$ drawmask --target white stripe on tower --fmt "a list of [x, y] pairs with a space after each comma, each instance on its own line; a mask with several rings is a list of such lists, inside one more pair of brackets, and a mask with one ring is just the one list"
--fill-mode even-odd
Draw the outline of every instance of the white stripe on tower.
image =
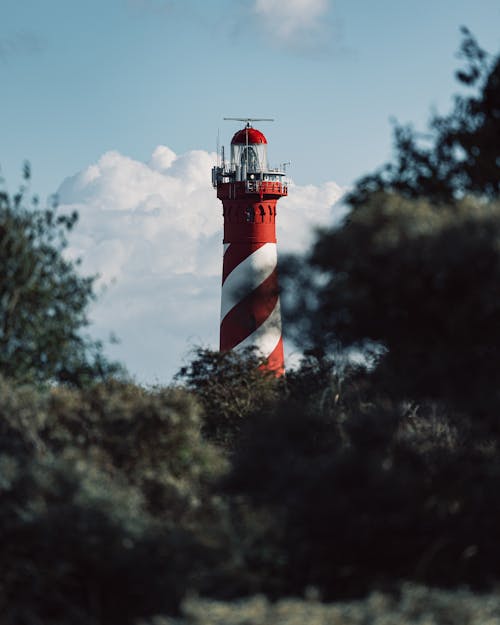
[[269, 358], [281, 341], [281, 320], [277, 276], [277, 250], [276, 243], [265, 243], [247, 256], [232, 269], [223, 282], [221, 304], [221, 349], [242, 349], [253, 345], [262, 357]]
[[224, 282], [222, 286], [221, 309], [221, 322], [230, 310], [247, 295], [265, 281], [277, 267], [277, 248], [276, 243], [266, 243], [248, 256], [233, 269]]
[[258, 352], [266, 358], [270, 356], [277, 346], [282, 336], [281, 320], [280, 303], [279, 298], [272, 312], [267, 318], [262, 325], [258, 328], [243, 341], [237, 345], [236, 350], [241, 350], [253, 345]]

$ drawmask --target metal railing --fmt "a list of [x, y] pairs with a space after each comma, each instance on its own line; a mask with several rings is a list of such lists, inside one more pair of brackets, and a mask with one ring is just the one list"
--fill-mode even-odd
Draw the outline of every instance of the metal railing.
[[274, 181], [247, 180], [245, 184], [245, 191], [248, 193], [271, 194], [282, 194], [287, 193], [287, 184], [282, 182]]

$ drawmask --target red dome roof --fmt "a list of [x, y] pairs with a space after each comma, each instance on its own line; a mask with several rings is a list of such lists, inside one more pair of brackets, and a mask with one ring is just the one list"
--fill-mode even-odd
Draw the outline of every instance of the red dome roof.
[[248, 133], [248, 144], [267, 144], [267, 140], [265, 136], [258, 130], [252, 127], [248, 127], [236, 132], [232, 139], [231, 144], [241, 144], [245, 145], [247, 142], [247, 131]]

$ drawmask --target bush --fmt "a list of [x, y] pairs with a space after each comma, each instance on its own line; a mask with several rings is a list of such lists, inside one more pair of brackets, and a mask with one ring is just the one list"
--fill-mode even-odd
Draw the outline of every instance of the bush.
[[472, 625], [482, 624], [500, 625], [500, 598], [498, 594], [478, 595], [464, 590], [449, 592], [406, 584], [394, 595], [373, 592], [365, 600], [324, 604], [317, 600], [313, 590], [309, 599], [283, 599], [277, 602], [270, 602], [260, 595], [236, 602], [226, 603], [193, 598], [183, 604], [183, 618], [175, 619], [159, 617], [139, 625], [276, 625], [292, 625], [307, 623], [311, 625], [402, 625]]
[[41, 623], [48, 625], [86, 624], [90, 622], [105, 622], [111, 624], [132, 625], [139, 616], [175, 612], [190, 583], [191, 576], [204, 556], [203, 548], [190, 532], [183, 529], [158, 524], [144, 512], [144, 505], [139, 491], [115, 479], [111, 480], [81, 456], [58, 460], [50, 456], [42, 460], [21, 463], [11, 456], [1, 455], [0, 460], [2, 475], [0, 515], [0, 534], [3, 545], [0, 560], [2, 575], [0, 582], [0, 611], [5, 625]]
[[[57, 381], [80, 385], [118, 373], [122, 368], [104, 358], [101, 344], [82, 334], [88, 323], [87, 313], [89, 305], [94, 298], [93, 277], [81, 277], [77, 271], [77, 265], [64, 257], [64, 251], [67, 246], [66, 236], [77, 222], [77, 214], [66, 215], [58, 213], [56, 203], [44, 209], [40, 209], [36, 198], [26, 207], [27, 186], [25, 183], [12, 199], [6, 192], [0, 192], [0, 263], [2, 270], [0, 277], [0, 374], [22, 381], [40, 382]], [[24, 177], [26, 183], [30, 176], [30, 167], [26, 164]]]
[[357, 208], [339, 228], [323, 232], [319, 237], [310, 256], [309, 272], [321, 273], [323, 280], [310, 299], [316, 303], [315, 310], [308, 312], [308, 325], [315, 331], [312, 342], [324, 348], [341, 341], [344, 346], [371, 348], [377, 363], [378, 386], [387, 394], [420, 401], [430, 399], [449, 402], [476, 415], [492, 416], [494, 424], [500, 401], [500, 377], [496, 363], [500, 356], [500, 255], [500, 203], [464, 200], [452, 206], [435, 206], [426, 200], [410, 201], [397, 196], [380, 194], [372, 196], [366, 204]]
[[224, 462], [214, 448], [201, 439], [201, 410], [194, 398], [183, 390], [172, 388], [146, 390], [128, 383], [111, 382], [93, 386], [78, 393], [63, 389], [57, 389], [51, 392], [49, 416], [41, 433], [46, 444], [57, 453], [74, 446], [93, 457], [95, 462], [112, 475], [119, 475], [141, 490], [151, 513], [158, 517], [169, 517], [179, 520], [185, 514], [194, 514], [201, 504], [209, 483], [213, 482], [224, 469]]
[[228, 449], [232, 448], [242, 427], [249, 418], [268, 404], [276, 401], [283, 389], [282, 382], [276, 378], [274, 373], [260, 368], [262, 362], [251, 348], [240, 353], [236, 351], [218, 352], [203, 348], [197, 348], [190, 363], [182, 367], [176, 376], [177, 381], [182, 383], [194, 393], [204, 409], [203, 422], [203, 433], [206, 438]]
[[182, 597], [190, 589], [202, 589], [208, 584], [215, 557], [223, 558], [223, 542], [216, 527], [223, 512], [210, 488], [226, 465], [214, 448], [200, 438], [200, 410], [193, 398], [179, 389], [146, 390], [121, 382], [93, 385], [81, 390], [58, 388], [37, 390], [0, 379], [0, 536], [2, 540], [0, 595], [0, 609], [5, 623], [42, 623], [52, 625], [97, 622], [132, 624], [140, 616], [175, 612]]
[[[348, 391], [330, 414], [313, 413], [305, 406], [286, 403], [276, 414], [262, 416], [243, 439], [226, 485], [230, 493], [248, 498], [258, 509], [267, 510], [280, 529], [282, 538], [278, 544], [285, 563], [280, 581], [274, 579], [274, 589], [281, 584], [280, 594], [300, 594], [306, 586], [314, 585], [327, 598], [360, 596], [375, 588], [391, 587], [395, 581], [409, 579], [424, 583], [453, 586], [465, 583], [477, 588], [488, 588], [499, 576], [498, 530], [500, 519], [497, 492], [500, 470], [494, 441], [470, 442], [456, 424], [424, 407], [419, 411], [417, 432], [414, 425], [415, 411], [376, 394], [364, 392], [355, 400], [358, 389], [351, 398]], [[264, 583], [260, 590], [270, 592]]]

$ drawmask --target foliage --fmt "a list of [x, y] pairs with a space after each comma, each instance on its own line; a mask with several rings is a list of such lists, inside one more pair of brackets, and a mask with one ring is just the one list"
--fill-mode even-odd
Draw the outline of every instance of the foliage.
[[[338, 229], [321, 231], [307, 259], [290, 259], [286, 281], [297, 287], [288, 298], [306, 357], [283, 381], [264, 371], [255, 353], [195, 351], [192, 361], [180, 369], [175, 387], [148, 389], [108, 377], [111, 367], [102, 357], [99, 346], [80, 336], [92, 290], [92, 278], [78, 278], [76, 266], [64, 260], [65, 237], [77, 218], [23, 206], [24, 189], [12, 199], [0, 197], [0, 260], [5, 259], [9, 280], [0, 278], [0, 315], [5, 327], [1, 336], [11, 357], [0, 356], [0, 405], [0, 613], [6, 625], [35, 624], [184, 625], [242, 623], [401, 623], [500, 622], [498, 597], [490, 594], [487, 602], [463, 589], [452, 594], [408, 584], [404, 580], [448, 587], [493, 588], [500, 578], [499, 432], [500, 382], [496, 365], [500, 342], [500, 204], [496, 202], [498, 142], [488, 140], [498, 129], [498, 60], [489, 60], [468, 33], [462, 49], [469, 66], [458, 78], [480, 90], [478, 98], [458, 98], [451, 116], [434, 119], [434, 145], [425, 151], [411, 132], [399, 148], [397, 164], [361, 182], [351, 200], [355, 209]], [[367, 367], [357, 367], [338, 349], [347, 346], [372, 354]], [[257, 593], [268, 595], [231, 603], [214, 602]], [[338, 600], [333, 606], [320, 603], [318, 597]], [[461, 198], [465, 189], [483, 197]], [[368, 597], [345, 604], [345, 598]]]
[[93, 277], [80, 277], [74, 263], [65, 258], [66, 234], [71, 231], [77, 220], [76, 212], [70, 215], [58, 214], [55, 202], [46, 209], [40, 209], [36, 198], [26, 207], [27, 184], [30, 175], [29, 166], [25, 166], [24, 177], [25, 183], [12, 198], [5, 192], [0, 192], [0, 263], [2, 270], [0, 277], [0, 373], [24, 381], [42, 382], [54, 380], [80, 384], [118, 372], [119, 368], [104, 358], [100, 344], [82, 335], [81, 331], [88, 325], [87, 310], [93, 298]]
[[358, 181], [348, 200], [353, 210], [339, 227], [318, 232], [315, 246], [306, 259], [290, 258], [282, 272], [283, 300], [290, 335], [301, 345], [325, 353], [338, 353], [348, 345], [361, 348], [371, 365], [379, 361], [378, 372], [388, 391], [423, 397], [445, 398], [494, 413], [497, 400], [495, 363], [498, 339], [495, 333], [498, 302], [496, 285], [498, 197], [500, 186], [500, 55], [492, 57], [482, 50], [468, 30], [464, 28], [461, 52], [466, 67], [456, 74], [461, 84], [477, 91], [472, 96], [457, 95], [453, 110], [446, 116], [433, 116], [429, 135], [421, 136], [410, 127], [395, 127], [396, 151], [394, 161]]
[[477, 93], [468, 97], [456, 95], [453, 110], [447, 116], [434, 115], [430, 123], [430, 134], [417, 133], [411, 126], [395, 126], [395, 161], [387, 164], [373, 174], [368, 175], [359, 180], [349, 199], [353, 206], [362, 206], [372, 193], [383, 191], [393, 192], [409, 198], [427, 197], [436, 203], [447, 203], [466, 194], [472, 194], [493, 199], [500, 193], [500, 55], [492, 57], [482, 50], [468, 29], [462, 28], [463, 38], [461, 54], [467, 66], [457, 72], [457, 78], [462, 86], [476, 89]]
[[226, 599], [263, 591], [274, 597], [301, 593], [313, 584], [325, 598], [361, 595], [379, 585], [382, 589], [404, 577], [441, 584], [469, 583], [484, 587], [497, 578], [499, 516], [495, 499], [500, 470], [494, 443], [472, 445], [446, 417], [420, 408], [403, 408], [378, 395], [360, 372], [344, 380], [340, 388], [332, 378], [333, 394], [324, 399], [325, 392], [268, 405], [244, 425], [232, 455], [232, 470], [218, 496], [214, 491], [214, 482], [224, 476], [225, 462], [218, 451], [200, 436], [201, 412], [191, 396], [178, 388], [147, 390], [117, 382], [75, 390], [56, 388], [41, 390], [0, 381], [0, 476], [0, 531], [5, 547], [1, 555], [0, 608], [8, 623], [39, 622], [50, 625], [104, 620], [108, 623], [130, 623], [159, 614], [174, 614], [186, 592], [195, 591]]
[[201, 548], [195, 549], [192, 535], [181, 528], [160, 527], [141, 511], [141, 498], [139, 493], [103, 476], [92, 463], [81, 457], [77, 462], [47, 458], [22, 464], [9, 456], [1, 455], [2, 476], [0, 524], [2, 540], [0, 594], [0, 610], [4, 624], [35, 623], [64, 625], [97, 622], [120, 624], [134, 623], [136, 617], [174, 611], [185, 591], [188, 575]]
[[500, 474], [497, 442], [490, 439], [475, 442], [466, 436], [467, 432], [431, 407], [410, 411], [354, 380], [343, 398], [322, 415], [296, 404], [289, 404], [255, 422], [241, 445], [225, 487], [231, 494], [245, 495], [256, 508], [271, 510], [282, 535], [281, 556], [286, 563], [281, 572], [282, 578], [273, 580], [275, 587], [281, 582], [280, 594], [300, 594], [306, 586], [314, 585], [327, 599], [362, 595], [374, 588], [391, 588], [396, 580], [407, 579], [443, 586], [465, 583], [477, 588], [489, 587], [499, 575], [498, 527], [500, 522], [497, 491]]
[[410, 397], [451, 400], [463, 406], [474, 406], [477, 412], [495, 411], [499, 404], [500, 377], [496, 363], [500, 357], [500, 204], [464, 200], [451, 207], [442, 206], [438, 209], [425, 200], [411, 201], [397, 196], [378, 194], [354, 211], [339, 229], [322, 232], [310, 256], [311, 266], [324, 276], [322, 287], [315, 290], [316, 310], [311, 324], [317, 333], [312, 340], [326, 342], [340, 340], [346, 345], [355, 345], [367, 340], [386, 348], [378, 353], [378, 376], [388, 392], [400, 392]]
[[149, 391], [127, 384], [114, 382], [87, 387], [82, 391], [59, 388], [40, 390], [0, 380], [0, 535], [2, 539], [0, 598], [1, 622], [59, 624], [98, 622], [132, 624], [137, 617], [175, 611], [188, 588], [203, 588], [207, 583], [215, 552], [222, 551], [213, 538], [220, 508], [209, 487], [225, 467], [215, 449], [200, 439], [200, 411], [193, 399], [178, 389]]
[[129, 383], [114, 381], [89, 386], [80, 391], [57, 387], [44, 391], [35, 391], [28, 386], [17, 387], [0, 380], [1, 405], [0, 414], [2, 424], [0, 449], [30, 455], [34, 454], [73, 455], [89, 459], [111, 478], [118, 477], [141, 492], [148, 512], [158, 518], [179, 520], [185, 515], [193, 514], [200, 505], [204, 488], [224, 471], [225, 463], [213, 447], [202, 440], [200, 432], [201, 412], [193, 397], [180, 389], [146, 390]]
[[458, 79], [479, 88], [477, 98], [457, 98], [454, 111], [446, 118], [434, 118], [432, 142], [425, 148], [410, 129], [397, 129], [397, 162], [360, 181], [349, 200], [353, 209], [339, 227], [319, 232], [308, 258], [287, 261], [289, 294], [282, 299], [290, 305], [296, 333], [321, 359], [343, 347], [362, 350], [369, 369], [356, 372], [339, 386], [332, 381], [328, 402], [318, 403], [310, 397], [294, 403], [289, 402], [256, 420], [239, 447], [227, 485], [230, 494], [247, 497], [252, 505], [272, 512], [283, 533], [282, 556], [286, 561], [282, 592], [298, 592], [310, 583], [318, 587], [323, 595], [330, 598], [363, 593], [374, 587], [391, 587], [396, 579], [410, 579], [432, 584], [488, 587], [498, 578], [498, 483], [500, 479], [498, 412], [500, 405], [498, 365], [500, 354], [500, 273], [500, 206], [497, 201], [499, 186], [500, 57], [490, 61], [467, 32], [462, 51], [470, 67]]
[[203, 432], [208, 439], [230, 448], [244, 423], [251, 415], [258, 412], [264, 406], [278, 397], [280, 390], [280, 384], [273, 373], [262, 369], [260, 359], [251, 348], [243, 351], [216, 352], [205, 348], [197, 348], [190, 363], [179, 370], [176, 380], [185, 384], [196, 396], [204, 409]]
[[345, 368], [340, 366], [332, 359], [325, 356], [322, 351], [318, 354], [313, 351], [309, 352], [307, 350], [296, 367], [288, 369], [286, 375], [286, 382], [287, 396], [298, 401], [310, 400], [319, 394], [323, 399], [326, 395], [340, 391], [341, 381], [342, 377], [348, 377], [348, 373]]
[[313, 589], [305, 599], [284, 599], [272, 603], [261, 595], [229, 603], [192, 598], [183, 604], [183, 618], [157, 618], [139, 625], [276, 625], [293, 625], [305, 623], [309, 625], [404, 625], [474, 625], [481, 624], [500, 625], [500, 599], [497, 593], [477, 595], [463, 589], [453, 592], [428, 588], [406, 583], [394, 594], [372, 592], [366, 599], [354, 601], [325, 604], [318, 601]]
[[211, 446], [203, 443], [200, 434], [200, 410], [192, 397], [178, 389], [159, 389], [153, 392], [128, 384], [112, 382], [107, 385], [94, 386], [78, 396], [62, 389], [53, 393], [51, 404], [53, 422], [48, 421], [45, 435], [52, 448], [63, 450], [76, 438], [79, 447], [86, 454], [93, 453], [102, 456], [99, 460], [112, 474], [119, 472], [131, 484], [139, 488], [147, 502], [148, 510], [157, 517], [169, 517], [179, 520], [185, 514], [193, 514], [201, 504], [203, 485], [214, 479], [225, 465]]

